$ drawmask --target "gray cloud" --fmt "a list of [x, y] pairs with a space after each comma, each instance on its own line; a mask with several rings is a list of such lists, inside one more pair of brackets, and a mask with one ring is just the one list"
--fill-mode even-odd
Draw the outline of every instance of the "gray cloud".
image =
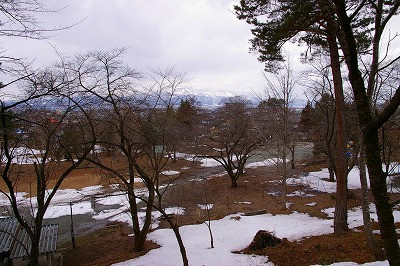
[[[56, 14], [45, 14], [40, 16], [39, 20], [45, 22], [43, 27], [55, 27], [72, 25], [84, 19], [82, 22], [69, 29], [57, 33], [57, 35], [45, 41], [29, 40], [13, 38], [3, 38], [2, 43], [8, 54], [35, 59], [36, 65], [49, 64], [58, 58], [52, 47], [53, 45], [59, 52], [71, 55], [92, 50], [105, 50], [123, 47], [128, 48], [125, 59], [130, 66], [144, 72], [147, 68], [174, 66], [181, 72], [188, 72], [188, 77], [191, 81], [190, 87], [196, 90], [210, 90], [227, 91], [239, 93], [264, 90], [265, 82], [261, 74], [264, 64], [257, 62], [257, 56], [249, 53], [249, 45], [248, 41], [251, 37], [250, 28], [244, 21], [239, 21], [232, 12], [233, 6], [240, 1], [220, 0], [153, 0], [149, 1], [139, 0], [60, 0], [56, 1], [46, 1], [52, 9], [66, 7]], [[305, 69], [297, 60], [299, 51], [304, 49], [291, 44], [287, 46], [291, 54], [295, 56], [294, 61], [297, 69]]]
[[145, 71], [148, 67], [160, 67], [175, 66], [179, 71], [188, 72], [188, 77], [191, 81], [191, 88], [199, 90], [204, 89], [237, 92], [263, 89], [264, 82], [260, 73], [264, 65], [258, 62], [255, 56], [248, 53], [248, 40], [251, 36], [248, 25], [242, 21], [238, 21], [232, 12], [234, 1], [197, 0], [193, 1], [175, 0], [167, 1], [163, 0], [141, 1], [115, 0], [111, 1], [101, 0], [62, 0], [51, 3], [55, 9], [65, 7], [56, 14], [47, 14], [38, 18], [44, 22], [43, 27], [61, 27], [71, 25], [84, 19], [82, 22], [69, 29], [59, 32], [49, 40], [43, 41], [20, 39], [3, 39], [3, 46], [7, 48], [7, 53], [35, 60], [36, 65], [48, 64], [58, 59], [52, 47], [56, 47], [57, 51], [70, 55], [93, 50], [106, 50], [119, 47], [124, 47], [128, 48], [125, 59], [132, 67]]

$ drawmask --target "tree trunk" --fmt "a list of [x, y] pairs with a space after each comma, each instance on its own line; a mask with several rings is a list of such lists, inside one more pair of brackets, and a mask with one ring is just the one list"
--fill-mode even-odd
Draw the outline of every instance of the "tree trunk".
[[331, 168], [333, 167], [328, 167], [329, 175], [329, 181], [331, 182], [335, 182], [335, 174], [333, 169]]
[[137, 252], [143, 251], [144, 247], [144, 243], [147, 235], [143, 235], [140, 228], [140, 224], [138, 215], [138, 211], [135, 194], [134, 191], [132, 182], [129, 182], [127, 186], [129, 208], [133, 225], [134, 239], [134, 251]]
[[367, 240], [367, 244], [370, 250], [377, 260], [381, 260], [384, 259], [384, 254], [382, 249], [380, 248], [373, 235], [370, 218], [369, 197], [369, 192], [368, 188], [366, 175], [365, 156], [364, 148], [361, 146], [359, 158], [359, 163], [358, 165], [360, 173], [360, 178], [362, 197], [362, 210], [363, 214], [364, 232]]
[[336, 182], [335, 177], [336, 170], [335, 159], [333, 155], [333, 152], [331, 147], [330, 140], [328, 140], [326, 141], [327, 153], [328, 162], [329, 164], [328, 169], [330, 177], [330, 181], [332, 182]]
[[291, 168], [292, 170], [295, 169], [295, 144], [292, 145], [291, 154]]
[[39, 241], [32, 241], [31, 244], [32, 244], [31, 249], [29, 256], [29, 264], [32, 266], [38, 266], [39, 264], [38, 260], [39, 258]]
[[348, 230], [347, 217], [347, 173], [346, 150], [346, 143], [344, 113], [344, 103], [343, 88], [340, 65], [338, 48], [335, 35], [327, 33], [327, 39], [329, 47], [332, 73], [334, 85], [336, 120], [337, 129], [336, 158], [336, 175], [337, 179], [336, 202], [334, 220], [334, 234], [339, 235]]
[[[338, 1], [334, 0], [336, 17], [340, 23], [340, 34], [338, 34], [342, 50], [345, 57], [345, 61], [348, 68], [348, 75], [354, 96], [354, 101], [356, 105], [359, 122], [362, 130], [366, 159], [370, 181], [371, 190], [374, 197], [381, 234], [384, 245], [386, 257], [391, 265], [400, 265], [400, 249], [397, 237], [392, 208], [386, 186], [386, 176], [382, 169], [382, 161], [380, 155], [380, 148], [378, 136], [378, 128], [371, 125], [374, 121], [373, 112], [370, 106], [370, 102], [364, 82], [363, 76], [359, 68], [357, 45], [344, 1]], [[318, 1], [323, 8], [326, 3], [325, 1]], [[330, 9], [326, 8], [327, 13], [330, 13]], [[378, 60], [372, 63], [379, 64]]]
[[153, 206], [155, 199], [155, 193], [154, 189], [153, 184], [149, 185], [150, 184], [147, 184], [148, 188], [148, 197], [146, 205], [146, 212], [145, 219], [142, 230], [142, 234], [148, 235], [147, 234], [151, 225], [152, 217]]
[[188, 266], [189, 265], [185, 247], [179, 231], [179, 228], [165, 212], [161, 209], [159, 209], [163, 216], [165, 218], [172, 229], [173, 230], [179, 245], [180, 251], [182, 258], [183, 264], [184, 266]]
[[135, 196], [129, 199], [130, 208], [134, 227], [134, 250], [137, 252], [143, 251], [145, 242], [151, 223], [152, 215], [151, 216], [152, 211], [152, 207], [154, 202], [154, 191], [150, 190], [149, 189], [149, 194], [147, 203], [145, 219], [145, 220], [141, 229], [139, 225], [140, 224], [138, 215], [137, 214], [138, 212], [137, 207], [136, 200]]
[[389, 196], [387, 192], [386, 179], [386, 175], [382, 169], [382, 162], [380, 156], [380, 152], [378, 138], [378, 134], [376, 131], [365, 134], [364, 139], [365, 150], [367, 162], [368, 171], [370, 179], [370, 184], [373, 196], [374, 196], [377, 212], [381, 236], [384, 243], [385, 255], [391, 265], [400, 265], [400, 250], [398, 242], [394, 220], [392, 207]]
[[140, 252], [144, 250], [144, 246], [146, 239], [147, 235], [146, 234], [138, 233], [139, 234], [134, 234], [134, 251], [136, 252]]
[[41, 215], [41, 210], [38, 209], [37, 217], [35, 217], [34, 226], [35, 227], [32, 233], [33, 233], [33, 239], [31, 239], [31, 247], [29, 257], [29, 261], [30, 265], [34, 266], [38, 266], [39, 264], [39, 260], [38, 262], [39, 256], [39, 249], [40, 239], [42, 220], [39, 216], [43, 217], [44, 214]]
[[239, 175], [244, 175], [244, 164], [242, 163], [238, 163], [238, 169], [237, 170]]
[[210, 219], [208, 222], [208, 224], [206, 224], [208, 228], [210, 237], [210, 244], [211, 248], [214, 248], [214, 243], [213, 236], [210, 223]]
[[286, 210], [287, 208], [287, 168], [286, 157], [286, 153], [283, 159], [284, 159], [282, 166], [283, 167], [282, 184], [282, 193], [281, 206], [282, 210]]
[[137, 214], [137, 206], [135, 197], [131, 194], [128, 194], [129, 208], [130, 208], [131, 216], [133, 224], [134, 240], [134, 251], [137, 252], [143, 251], [145, 239], [143, 239], [143, 235], [141, 233], [139, 222], [139, 218]]
[[231, 187], [233, 188], [237, 188], [238, 187], [237, 183], [237, 179], [231, 177]]

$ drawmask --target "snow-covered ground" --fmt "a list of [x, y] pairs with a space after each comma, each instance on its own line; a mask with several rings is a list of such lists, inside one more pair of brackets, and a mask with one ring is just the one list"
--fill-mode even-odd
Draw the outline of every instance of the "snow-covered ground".
[[[333, 222], [331, 218], [323, 219], [311, 217], [307, 214], [294, 212], [286, 215], [278, 215], [266, 214], [254, 216], [244, 216], [240, 214], [230, 215], [220, 220], [210, 221], [214, 239], [215, 248], [210, 249], [210, 239], [207, 226], [203, 224], [182, 226], [180, 230], [186, 249], [190, 265], [272, 265], [265, 256], [255, 256], [231, 253], [247, 247], [258, 230], [266, 230], [275, 233], [277, 237], [282, 238], [286, 237], [290, 240], [299, 240], [305, 237], [333, 233]], [[59, 190], [47, 210], [45, 218], [54, 218], [69, 215], [70, 209], [68, 202], [73, 202], [73, 213], [90, 215], [93, 219], [106, 219], [112, 221], [119, 221], [127, 223], [132, 226], [131, 218], [128, 211], [127, 197], [116, 188], [116, 192], [103, 197], [97, 196], [105, 193], [103, 186], [93, 186], [78, 190], [74, 189]], [[157, 229], [160, 213], [156, 211], [152, 212], [153, 221], [152, 228], [157, 230], [150, 233], [148, 238], [158, 243], [161, 247], [153, 250], [145, 255], [135, 259], [122, 262], [116, 265], [182, 265], [181, 258], [178, 245], [172, 230], [168, 229]], [[325, 180], [330, 176], [326, 168], [302, 177], [289, 179], [287, 184], [301, 184], [309, 186], [310, 190], [331, 193], [336, 192], [336, 184]], [[354, 228], [363, 224], [361, 208], [355, 208], [349, 211], [349, 227]], [[359, 171], [355, 167], [349, 174], [349, 189], [360, 188]], [[27, 198], [27, 193], [18, 193], [18, 202], [28, 207], [36, 205], [36, 198]], [[209, 167], [219, 165], [214, 159], [198, 159], [204, 167]], [[179, 206], [167, 208], [166, 213], [184, 214], [185, 210]], [[287, 196], [315, 196], [309, 192], [295, 191]], [[246, 165], [252, 167], [266, 166], [271, 164], [270, 160]], [[9, 204], [5, 195], [0, 194], [0, 204], [4, 206]], [[96, 203], [111, 207], [100, 211], [96, 210]], [[349, 262], [332, 264], [338, 266], [350, 266], [359, 264]], [[333, 207], [323, 210], [329, 217], [333, 217]], [[400, 222], [400, 211], [394, 211], [395, 222]], [[375, 207], [371, 204], [371, 218], [376, 220]], [[197, 206], [201, 209], [213, 209], [213, 204]], [[388, 265], [388, 262], [374, 262], [366, 265]], [[146, 191], [138, 188], [137, 194], [145, 197]], [[165, 175], [179, 174], [179, 171], [165, 171]], [[194, 159], [193, 155], [180, 154], [187, 159]], [[250, 202], [240, 201], [236, 204], [253, 204]], [[308, 203], [307, 205], [312, 207], [317, 203]], [[138, 215], [143, 218], [144, 211]]]
[[[336, 193], [336, 182], [331, 182], [327, 181], [329, 178], [329, 172], [327, 168], [325, 168], [320, 171], [316, 172], [311, 172], [304, 176], [292, 178], [287, 179], [287, 183], [290, 185], [307, 185], [313, 190], [321, 192], [332, 193]], [[356, 189], [361, 188], [359, 173], [359, 169], [355, 166], [348, 175], [348, 189]], [[369, 184], [369, 179], [368, 182]]]
[[276, 165], [279, 161], [283, 161], [277, 158], [270, 158], [263, 161], [255, 162], [246, 164], [245, 167], [248, 168], [252, 168], [263, 167]]
[[208, 210], [212, 209], [214, 205], [212, 204], [208, 204], [206, 205], [202, 204], [198, 204], [198, 207], [203, 210]]
[[[321, 192], [332, 193], [336, 193], [336, 182], [331, 182], [327, 181], [329, 178], [329, 172], [327, 168], [325, 168], [320, 171], [315, 172], [311, 172], [306, 175], [301, 177], [290, 178], [286, 181], [290, 185], [296, 185], [301, 184], [309, 186], [312, 190]], [[361, 188], [360, 177], [360, 173], [358, 168], [354, 167], [348, 174], [348, 189], [357, 189]], [[397, 188], [393, 187], [389, 178], [387, 182], [388, 184], [388, 191], [396, 192]], [[367, 175], [367, 183], [369, 184], [368, 172]]]
[[[25, 147], [18, 147], [16, 148], [10, 149], [10, 155], [12, 158], [11, 162], [14, 164], [32, 164], [35, 162], [41, 162], [41, 154], [44, 152], [36, 149], [32, 149]], [[2, 164], [6, 162], [7, 160], [4, 154], [1, 159]]]
[[167, 176], [178, 175], [181, 173], [179, 171], [175, 171], [172, 170], [168, 171], [164, 171], [160, 173]]
[[[230, 215], [222, 219], [210, 222], [214, 239], [214, 249], [210, 248], [210, 238], [208, 233], [208, 229], [204, 224], [195, 225], [181, 226], [180, 230], [186, 249], [190, 265], [274, 265], [269, 263], [267, 257], [259, 256], [254, 256], [232, 253], [232, 251], [237, 251], [247, 247], [258, 230], [266, 230], [274, 233], [277, 237], [281, 238], [285, 237], [292, 241], [301, 239], [305, 237], [333, 233], [333, 221], [330, 219], [323, 219], [311, 217], [307, 214], [294, 212], [288, 215], [275, 215], [267, 214], [255, 216], [244, 216], [241, 214]], [[161, 247], [151, 251], [145, 255], [138, 258], [115, 264], [120, 266], [137, 265], [182, 265], [179, 248], [172, 230], [168, 229], [159, 229], [149, 234], [149, 239], [158, 243]], [[362, 214], [360, 209], [356, 209], [349, 212], [349, 219], [350, 227], [353, 228], [362, 224]], [[388, 262], [378, 262], [364, 265], [388, 265]], [[335, 265], [359, 265], [354, 263], [336, 263]], [[396, 212], [396, 222], [400, 220], [400, 212]]]
[[[182, 153], [176, 153], [176, 157], [191, 161], [196, 161], [200, 162], [202, 167], [214, 167], [222, 165], [217, 161], [215, 159], [209, 158], [204, 158], [198, 157], [195, 155], [188, 154]], [[265, 160], [256, 162], [248, 163], [246, 164], [246, 168], [253, 168], [269, 166], [276, 165], [279, 161], [281, 159], [275, 158], [270, 158]], [[215, 150], [219, 151], [219, 149], [213, 148]]]
[[[278, 215], [266, 214], [254, 216], [244, 216], [240, 214], [231, 215], [219, 220], [211, 221], [211, 226], [214, 238], [215, 249], [210, 249], [210, 240], [207, 226], [203, 224], [182, 226], [180, 230], [186, 248], [189, 261], [191, 265], [273, 265], [268, 262], [268, 258], [263, 256], [256, 256], [231, 253], [247, 247], [258, 230], [266, 230], [274, 233], [279, 238], [287, 238], [292, 241], [301, 239], [305, 237], [333, 233], [332, 219], [323, 219], [312, 217], [307, 214], [295, 212], [287, 215]], [[74, 214], [83, 213], [91, 216], [95, 219], [107, 219], [111, 221], [121, 221], [132, 225], [127, 210], [126, 196], [118, 192], [103, 198], [96, 198], [94, 203], [113, 206], [113, 208], [96, 213], [90, 198], [102, 192], [102, 186], [95, 186], [78, 190], [70, 189], [59, 191], [45, 217], [57, 217], [69, 214], [69, 205], [59, 205], [72, 199], [79, 202], [73, 204], [73, 210]], [[152, 214], [154, 221], [152, 228], [156, 230], [149, 234], [148, 238], [158, 243], [161, 247], [153, 250], [145, 255], [135, 259], [122, 262], [116, 265], [182, 265], [178, 244], [171, 229], [156, 229], [158, 225], [159, 212], [154, 211]], [[362, 225], [362, 213], [360, 208], [355, 208], [349, 211], [349, 227], [353, 228]], [[183, 214], [185, 210], [179, 207], [171, 207], [166, 209], [167, 213]], [[32, 198], [26, 198], [26, 194], [19, 194], [19, 199], [27, 203], [34, 202]], [[400, 211], [394, 211], [395, 222], [400, 222]], [[376, 219], [375, 208], [371, 203], [371, 218]], [[323, 210], [330, 217], [333, 213], [333, 208]], [[364, 264], [367, 265], [388, 265], [387, 261], [380, 263]], [[1, 194], [0, 199], [1, 204], [6, 203], [5, 196]], [[353, 263], [336, 263], [335, 265], [358, 265]], [[251, 202], [237, 202], [241, 204], [248, 204]], [[206, 209], [206, 206], [198, 205], [202, 209]], [[139, 213], [142, 218], [144, 213]], [[146, 193], [139, 190], [138, 193]], [[212, 208], [211, 204], [208, 208]]]
[[[191, 265], [271, 265], [266, 257], [245, 255], [232, 253], [232, 251], [243, 249], [249, 244], [258, 230], [267, 230], [275, 233], [277, 237], [285, 237], [291, 240], [299, 240], [305, 237], [333, 233], [332, 219], [322, 219], [311, 217], [309, 215], [296, 212], [288, 215], [274, 215], [269, 214], [247, 217], [240, 214], [228, 216], [222, 219], [211, 222], [214, 237], [215, 249], [210, 248], [208, 230], [204, 224], [184, 226], [180, 229], [187, 251], [188, 258]], [[149, 238], [157, 243], [162, 247], [151, 251], [142, 257], [117, 264], [118, 265], [181, 265], [181, 258], [178, 245], [171, 230], [165, 229], [159, 229], [149, 234]], [[288, 183], [308, 185], [311, 190], [330, 193], [336, 193], [336, 184], [325, 180], [330, 176], [327, 168], [320, 171], [311, 173], [305, 177], [289, 179]], [[349, 210], [349, 227], [354, 228], [363, 224], [361, 207]], [[348, 182], [350, 189], [356, 189], [361, 187], [359, 179], [359, 170], [355, 168], [349, 173]], [[289, 196], [316, 196], [312, 194], [296, 191]], [[269, 160], [262, 162], [256, 162], [249, 166], [256, 167], [269, 165]], [[371, 218], [377, 220], [375, 207], [371, 203]], [[323, 210], [329, 217], [333, 217], [333, 207]], [[358, 264], [350, 262], [332, 264], [338, 266], [349, 266]], [[373, 262], [364, 265], [388, 265], [388, 262]], [[400, 222], [400, 212], [395, 210], [394, 214], [396, 222]], [[239, 216], [239, 220], [231, 218]], [[316, 203], [307, 205], [313, 207]]]
[[[117, 221], [126, 223], [132, 226], [132, 222], [128, 205], [128, 199], [126, 194], [118, 190], [118, 185], [114, 185], [115, 192], [107, 194], [102, 186], [93, 186], [80, 189], [61, 189], [57, 191], [50, 204], [44, 216], [45, 219], [56, 218], [70, 215], [71, 211], [70, 202], [72, 203], [72, 211], [73, 215], [82, 214], [90, 215], [94, 219], [99, 220], [106, 219], [110, 221]], [[26, 193], [16, 193], [20, 209], [30, 213], [36, 213], [37, 201], [35, 197], [28, 198]], [[152, 229], [158, 228], [161, 213], [157, 211], [152, 211]], [[169, 207], [164, 210], [168, 213], [172, 213], [178, 215], [184, 214], [184, 208], [178, 207]], [[10, 207], [10, 203], [4, 194], [0, 194], [0, 205]], [[147, 196], [146, 189], [136, 189], [136, 195], [140, 197]], [[109, 209], [105, 209], [98, 212], [96, 206], [99, 204], [110, 207]], [[145, 212], [139, 212], [140, 222], [144, 222]], [[138, 204], [141, 200], [136, 199]], [[52, 192], [49, 189], [48, 193]]]

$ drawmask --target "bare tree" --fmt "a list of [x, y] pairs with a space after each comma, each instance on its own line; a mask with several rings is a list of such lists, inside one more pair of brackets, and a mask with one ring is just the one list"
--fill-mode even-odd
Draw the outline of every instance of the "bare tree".
[[[1, 172], [3, 181], [6, 185], [8, 191], [1, 191], [9, 200], [13, 211], [19, 223], [27, 233], [30, 241], [30, 248], [26, 247], [31, 265], [38, 265], [40, 238], [45, 213], [51, 201], [62, 183], [74, 169], [78, 167], [93, 148], [95, 142], [94, 127], [90, 119], [91, 113], [83, 110], [82, 105], [87, 103], [83, 103], [71, 96], [59, 93], [68, 87], [69, 83], [61, 73], [56, 73], [49, 70], [35, 75], [30, 75], [25, 84], [32, 92], [7, 106], [3, 101], [0, 115], [2, 140], [1, 151], [2, 157]], [[30, 206], [28, 220], [26, 214], [26, 206], [22, 206], [16, 197], [18, 186], [22, 182], [28, 182], [36, 199], [36, 203]], [[56, 164], [51, 160], [53, 146], [57, 146], [73, 160], [68, 162], [66, 167], [60, 173]], [[22, 180], [22, 171], [21, 167], [22, 161], [17, 159], [23, 149], [23, 158], [26, 151], [32, 151], [30, 160], [33, 165], [33, 173], [29, 176], [30, 180]], [[76, 133], [73, 146], [63, 141], [60, 137], [62, 132], [67, 125], [73, 126]], [[45, 94], [40, 92], [49, 92]]]
[[198, 156], [200, 157], [213, 159], [222, 165], [226, 171], [231, 181], [231, 187], [235, 188], [238, 187], [237, 181], [244, 172], [244, 168], [248, 158], [252, 156], [252, 152], [260, 146], [260, 139], [251, 117], [251, 109], [248, 101], [240, 97], [233, 97], [224, 99], [223, 106], [217, 109], [215, 115], [210, 122], [211, 128], [207, 135], [206, 139], [211, 146], [204, 149], [204, 154]]
[[206, 178], [203, 178], [202, 184], [202, 190], [203, 194], [202, 201], [203, 204], [198, 204], [199, 209], [201, 210], [198, 210], [197, 216], [196, 218], [203, 222], [206, 225], [209, 232], [210, 240], [210, 247], [214, 249], [214, 240], [212, 231], [211, 220], [211, 209], [213, 208], [213, 204], [210, 204], [209, 199], [209, 194], [212, 189], [211, 186]]
[[[56, 32], [68, 29], [80, 23], [80, 21], [72, 25], [62, 26], [44, 27], [42, 22], [38, 18], [40, 15], [52, 13], [56, 14], [63, 9], [50, 8], [41, 0], [20, 0], [6, 1], [4, 0], [0, 2], [0, 36], [9, 37], [19, 37], [33, 39], [48, 39]], [[14, 56], [5, 54], [7, 48], [0, 47], [0, 71], [9, 71], [8, 67], [3, 64], [7, 63], [14, 63], [21, 60]]]
[[[176, 74], [172, 68], [165, 71], [157, 70], [152, 71], [147, 82], [147, 86], [139, 84], [139, 80], [143, 78], [142, 74], [126, 65], [121, 60], [124, 49], [118, 49], [107, 52], [91, 52], [73, 59], [68, 65], [68, 69], [75, 78], [78, 87], [90, 98], [95, 98], [100, 108], [98, 118], [104, 126], [102, 130], [97, 132], [99, 140], [98, 145], [112, 150], [113, 154], [111, 158], [99, 153], [85, 159], [106, 171], [108, 176], [118, 181], [120, 188], [126, 192], [128, 196], [129, 210], [133, 225], [135, 251], [142, 251], [152, 222], [152, 210], [155, 209], [161, 212], [166, 218], [177, 237], [180, 247], [184, 264], [188, 264], [185, 249], [177, 227], [164, 211], [162, 204], [162, 197], [167, 189], [163, 186], [163, 182], [167, 182], [167, 188], [170, 181], [162, 179], [162, 171], [170, 161], [168, 144], [173, 136], [168, 131], [174, 112], [173, 108], [175, 91], [184, 85], [184, 75]], [[146, 196], [138, 195], [134, 188], [139, 178], [146, 187]], [[147, 204], [143, 222], [139, 216], [138, 198]], [[120, 163], [111, 163], [116, 160], [120, 160]]]
[[298, 82], [298, 78], [295, 74], [290, 63], [286, 64], [284, 64], [280, 72], [274, 74], [272, 78], [264, 75], [267, 82], [267, 94], [269, 94], [271, 99], [275, 99], [275, 104], [273, 104], [274, 114], [272, 118], [266, 126], [275, 129], [274, 132], [268, 133], [269, 139], [265, 139], [265, 143], [269, 146], [272, 146], [273, 152], [279, 160], [277, 160], [282, 178], [282, 195], [281, 205], [282, 209], [286, 209], [287, 196], [287, 186], [286, 181], [288, 177], [288, 156], [291, 149], [294, 155], [294, 150], [296, 138], [294, 136], [295, 129], [293, 128], [294, 122], [291, 115], [291, 107], [293, 99], [293, 92], [295, 87]]

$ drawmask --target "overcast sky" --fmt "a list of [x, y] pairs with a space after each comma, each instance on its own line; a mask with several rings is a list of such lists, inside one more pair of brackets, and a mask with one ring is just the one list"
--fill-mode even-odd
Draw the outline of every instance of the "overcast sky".
[[[82, 21], [71, 28], [59, 32], [48, 40], [35, 40], [3, 37], [1, 43], [9, 55], [34, 59], [37, 66], [49, 64], [58, 59], [53, 47], [60, 53], [72, 56], [77, 53], [82, 53], [93, 50], [107, 50], [124, 47], [128, 49], [124, 59], [132, 67], [144, 72], [149, 68], [163, 68], [174, 66], [180, 72], [186, 72], [192, 89], [198, 91], [233, 92], [237, 94], [256, 92], [261, 93], [265, 87], [265, 81], [261, 73], [265, 65], [257, 61], [257, 55], [249, 53], [250, 26], [243, 21], [239, 21], [233, 13], [233, 5], [240, 1], [220, 0], [105, 0], [58, 0], [56, 1], [43, 1], [51, 8], [64, 8], [55, 14], [38, 14], [38, 20], [44, 22], [43, 27], [47, 28], [68, 26]], [[298, 62], [298, 53], [301, 49], [290, 43], [287, 47], [298, 71], [306, 67]], [[303, 98], [302, 89], [298, 88], [297, 97]]]
[[35, 64], [39, 66], [54, 62], [57, 58], [52, 45], [60, 52], [68, 55], [72, 55], [92, 50], [106, 50], [123, 47], [129, 48], [124, 58], [130, 66], [144, 72], [149, 68], [175, 66], [179, 72], [186, 72], [192, 89], [198, 91], [206, 90], [223, 92], [248, 93], [253, 91], [260, 92], [264, 89], [265, 81], [261, 73], [263, 69], [263, 64], [257, 61], [257, 55], [249, 53], [249, 40], [251, 36], [250, 27], [243, 21], [239, 21], [233, 13], [233, 5], [240, 1], [218, 0], [153, 0], [149, 1], [141, 0], [116, 0], [110, 1], [100, 0], [43, 1], [54, 6], [47, 6], [51, 8], [65, 8], [56, 14], [42, 15], [37, 16], [39, 20], [46, 23], [43, 27], [66, 26], [74, 24], [84, 19], [81, 23], [71, 28], [60, 32], [48, 40], [27, 40], [19, 38], [3, 38], [2, 43], [8, 54], [31, 59], [35, 59]]

